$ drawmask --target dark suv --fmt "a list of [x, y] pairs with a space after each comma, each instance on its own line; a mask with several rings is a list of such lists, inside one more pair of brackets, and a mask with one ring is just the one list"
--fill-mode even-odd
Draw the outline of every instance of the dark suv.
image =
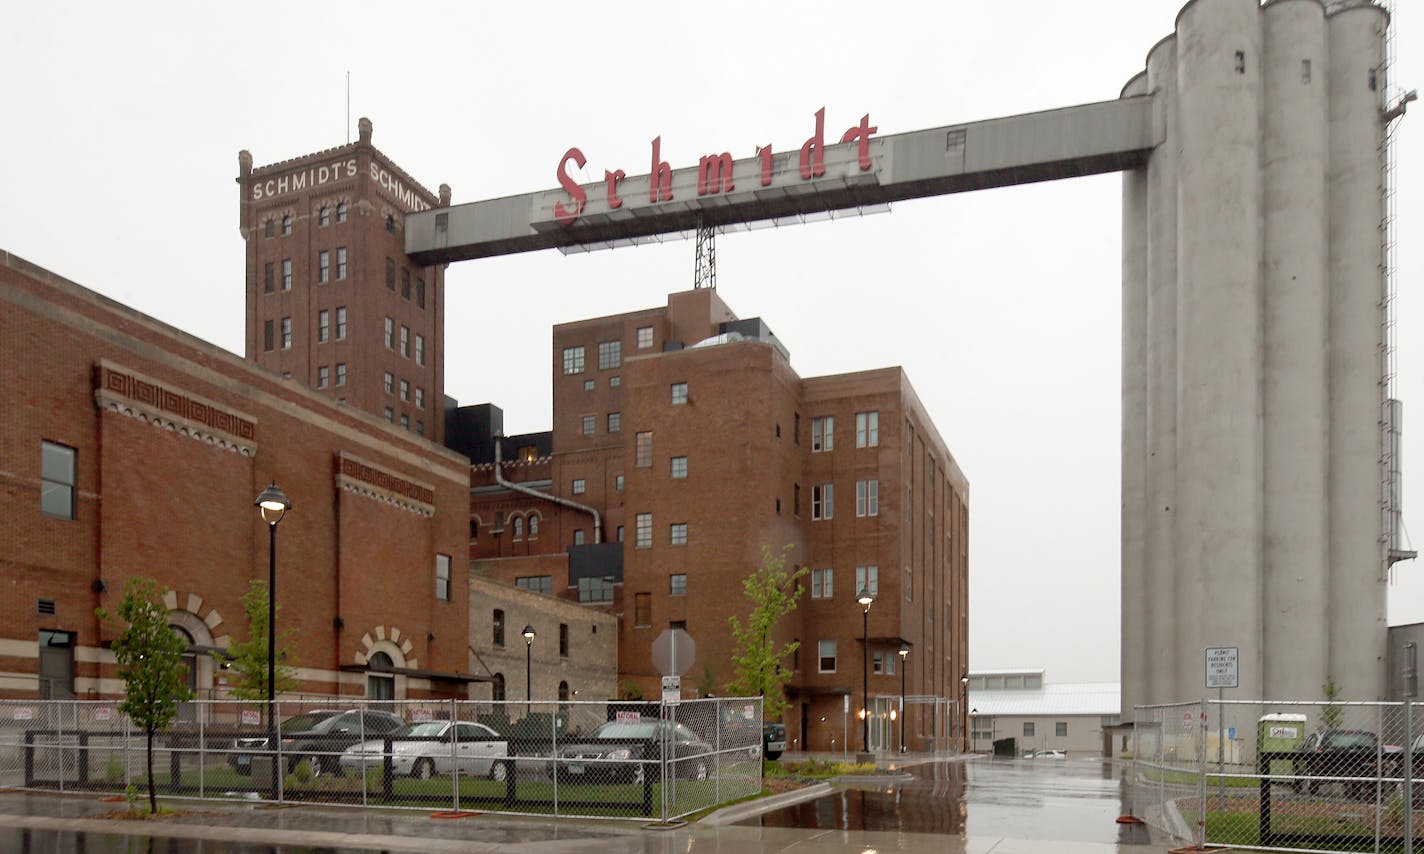
[[1361, 730], [1328, 729], [1311, 734], [1301, 746], [1300, 755], [1294, 762], [1294, 775], [1311, 779], [1297, 779], [1294, 784], [1297, 791], [1312, 793], [1328, 782], [1342, 782], [1348, 795], [1355, 797], [1370, 797], [1378, 778], [1394, 776], [1394, 765], [1397, 757], [1393, 748], [1381, 749], [1375, 733]]

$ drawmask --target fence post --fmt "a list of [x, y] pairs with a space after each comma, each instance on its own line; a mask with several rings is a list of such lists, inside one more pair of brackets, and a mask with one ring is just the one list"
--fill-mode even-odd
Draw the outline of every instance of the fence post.
[[1204, 697], [1200, 702], [1198, 709], [1198, 725], [1195, 729], [1197, 734], [1197, 757], [1199, 773], [1199, 787], [1200, 797], [1198, 809], [1199, 816], [1196, 843], [1199, 850], [1205, 847], [1207, 817], [1208, 813], [1206, 788], [1207, 772], [1206, 744], [1207, 724], [1207, 701]]
[[194, 705], [198, 718], [198, 772], [199, 798], [203, 798], [205, 794], [205, 723], [204, 718], [208, 707], [200, 705], [200, 701], [194, 700]]
[[452, 737], [451, 742], [452, 748], [452, 771], [451, 775], [452, 787], [452, 811], [458, 813], [460, 809], [459, 788], [459, 738], [458, 717], [454, 698], [449, 698], [450, 709], [448, 717], [450, 722]]

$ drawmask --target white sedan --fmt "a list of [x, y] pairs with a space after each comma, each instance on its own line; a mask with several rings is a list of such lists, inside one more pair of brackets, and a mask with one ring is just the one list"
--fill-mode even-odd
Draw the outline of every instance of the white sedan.
[[[479, 723], [438, 721], [408, 724], [390, 734], [390, 757], [394, 774], [425, 779], [435, 775], [448, 775], [457, 766], [461, 774], [485, 776], [495, 780], [505, 780], [510, 768], [503, 760], [508, 754], [508, 741], [489, 727]], [[387, 753], [386, 738], [357, 744], [344, 752], [339, 760], [343, 771], [364, 774], [366, 770], [382, 768]]]
[[1065, 759], [1067, 756], [1066, 752], [1060, 749], [1041, 749], [1023, 754], [1025, 759]]

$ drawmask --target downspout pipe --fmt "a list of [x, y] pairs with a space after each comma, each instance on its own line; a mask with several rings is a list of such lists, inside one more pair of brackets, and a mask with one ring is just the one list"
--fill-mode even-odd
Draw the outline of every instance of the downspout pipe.
[[501, 435], [493, 435], [495, 464], [494, 469], [497, 484], [516, 492], [563, 506], [578, 511], [590, 514], [593, 520], [593, 535], [595, 544], [601, 543], [601, 517], [596, 509], [553, 494], [541, 492], [507, 480], [502, 473]]

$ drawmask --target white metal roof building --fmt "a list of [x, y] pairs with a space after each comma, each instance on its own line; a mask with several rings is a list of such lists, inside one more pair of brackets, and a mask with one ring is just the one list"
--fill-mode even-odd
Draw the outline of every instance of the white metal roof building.
[[1104, 754], [1104, 728], [1119, 722], [1120, 683], [1054, 683], [1046, 681], [1042, 669], [970, 671], [969, 684], [970, 749], [990, 753], [995, 740], [1015, 738], [1015, 752], [1019, 755], [1035, 750], [1056, 749], [1075, 754]]

